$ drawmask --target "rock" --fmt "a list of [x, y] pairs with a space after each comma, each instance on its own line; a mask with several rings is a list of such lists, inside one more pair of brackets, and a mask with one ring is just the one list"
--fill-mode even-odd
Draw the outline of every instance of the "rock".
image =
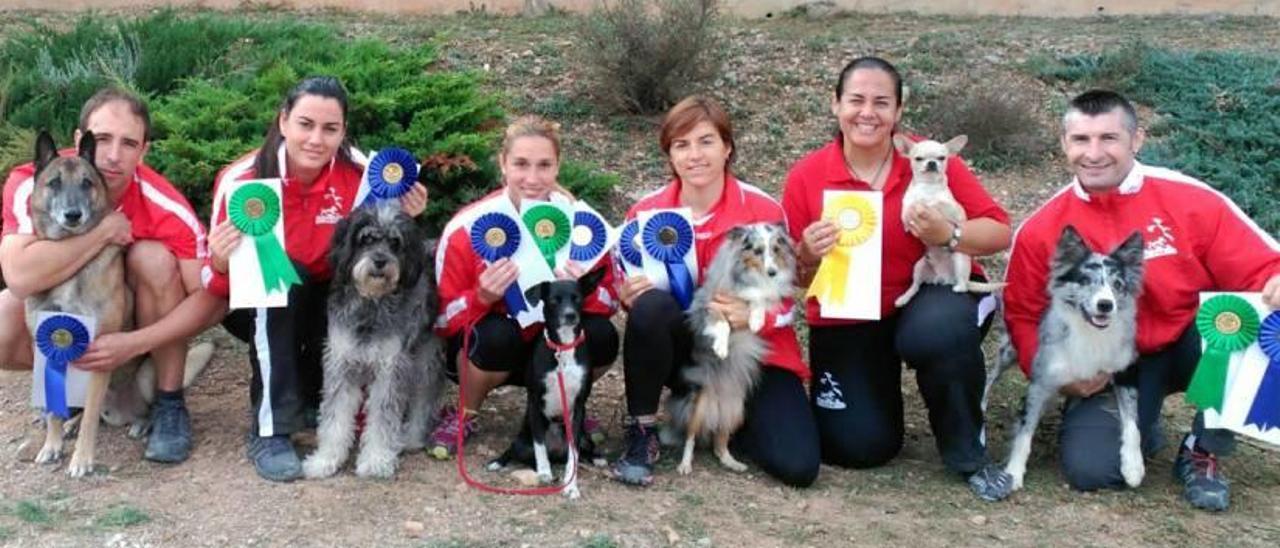
[[539, 485], [539, 481], [537, 473], [531, 469], [524, 468], [515, 470], [510, 473], [510, 477], [514, 479], [523, 486], [530, 487]]
[[982, 515], [976, 515], [971, 517], [969, 521], [973, 524], [979, 526], [985, 525], [988, 521], [986, 516]]
[[669, 526], [666, 526], [663, 528], [668, 544], [673, 546], [678, 545], [681, 539], [680, 535], [673, 529]]
[[410, 520], [403, 523], [403, 529], [406, 535], [415, 538], [421, 537], [425, 532], [425, 525], [423, 522]]

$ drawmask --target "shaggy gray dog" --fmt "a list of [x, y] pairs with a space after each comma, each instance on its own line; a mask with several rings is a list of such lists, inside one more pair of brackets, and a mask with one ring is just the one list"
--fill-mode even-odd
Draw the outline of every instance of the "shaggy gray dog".
[[320, 412], [317, 450], [302, 463], [307, 478], [331, 477], [345, 461], [356, 437], [356, 416], [363, 403], [364, 423], [356, 465], [357, 476], [387, 478], [395, 473], [400, 450], [422, 448], [443, 386], [443, 345], [432, 329], [438, 310], [438, 299], [430, 269], [430, 247], [420, 227], [394, 204], [358, 208], [336, 228], [329, 258], [335, 272], [328, 300], [328, 335], [324, 366], [324, 391]]

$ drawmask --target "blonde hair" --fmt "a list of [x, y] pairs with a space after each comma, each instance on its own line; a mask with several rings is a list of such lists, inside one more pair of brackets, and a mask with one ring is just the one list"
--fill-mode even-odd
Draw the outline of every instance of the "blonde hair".
[[505, 129], [501, 147], [501, 153], [504, 157], [509, 152], [514, 141], [520, 138], [533, 136], [548, 139], [552, 144], [558, 161], [561, 155], [560, 124], [535, 115], [524, 115], [511, 122]]
[[[499, 156], [499, 164], [509, 152], [511, 147], [516, 140], [523, 137], [540, 137], [550, 140], [558, 163], [561, 157], [561, 151], [560, 124], [546, 119], [537, 115], [524, 115], [517, 118], [506, 127], [500, 149]], [[565, 195], [571, 200], [575, 200], [574, 195], [557, 182], [553, 186], [555, 191]]]

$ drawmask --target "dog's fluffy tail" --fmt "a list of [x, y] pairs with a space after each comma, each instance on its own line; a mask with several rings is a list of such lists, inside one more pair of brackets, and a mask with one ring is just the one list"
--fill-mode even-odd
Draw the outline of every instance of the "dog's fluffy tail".
[[[201, 373], [211, 361], [215, 348], [214, 343], [206, 341], [196, 344], [188, 349], [184, 369], [184, 376], [182, 385], [184, 389], [190, 388]], [[155, 367], [153, 359], [149, 357], [141, 365], [135, 378], [136, 385], [145, 402], [150, 403], [154, 401], [155, 393]]]
[[987, 407], [989, 398], [993, 387], [1006, 370], [1014, 366], [1017, 362], [1017, 355], [1015, 350], [1007, 333], [1002, 333], [999, 342], [996, 359], [992, 366], [988, 369], [984, 389], [981, 406], [985, 414]]

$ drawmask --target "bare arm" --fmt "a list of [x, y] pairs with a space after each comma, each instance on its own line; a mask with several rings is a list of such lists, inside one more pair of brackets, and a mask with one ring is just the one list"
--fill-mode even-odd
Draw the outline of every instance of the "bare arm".
[[120, 212], [113, 212], [89, 233], [55, 241], [41, 240], [34, 235], [10, 234], [0, 240], [0, 270], [3, 270], [6, 283], [15, 296], [21, 298], [50, 289], [70, 278], [90, 261], [109, 243], [126, 245], [132, 241], [130, 223]]

